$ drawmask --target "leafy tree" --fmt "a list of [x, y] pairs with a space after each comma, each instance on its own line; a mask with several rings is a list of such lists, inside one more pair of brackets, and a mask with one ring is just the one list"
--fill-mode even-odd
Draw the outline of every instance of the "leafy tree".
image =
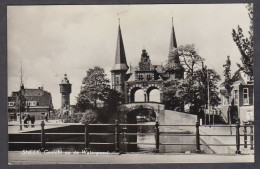
[[191, 113], [198, 113], [200, 106], [197, 105], [198, 101], [197, 98], [196, 93], [198, 89], [198, 86], [197, 86], [195, 81], [197, 77], [196, 76], [195, 71], [199, 70], [201, 64], [204, 60], [197, 52], [194, 44], [189, 44], [182, 46], [178, 47], [178, 53], [181, 60], [181, 62], [185, 70], [186, 74], [186, 76], [182, 84], [181, 83], [182, 89], [181, 94], [182, 100], [184, 100], [186, 104], [190, 104], [191, 105], [190, 110]]
[[[99, 67], [94, 67], [93, 69], [89, 69], [87, 72], [87, 76], [83, 78], [83, 84], [81, 88], [81, 90], [77, 98], [76, 108], [75, 109], [75, 113], [79, 112], [83, 112], [83, 116], [81, 120], [81, 122], [99, 122], [104, 123], [108, 122], [111, 118], [116, 118], [114, 114], [117, 114], [117, 108], [123, 101], [123, 94], [113, 89], [110, 89], [110, 86], [108, 85], [109, 81], [106, 77], [106, 75], [103, 68]], [[98, 106], [97, 103], [99, 101], [103, 102], [101, 106]]]
[[79, 123], [83, 117], [83, 113], [81, 112], [77, 112], [79, 113], [73, 113], [69, 116], [64, 119], [64, 122], [67, 123]]
[[182, 89], [180, 89], [180, 84], [181, 82], [177, 80], [173, 80], [165, 84], [165, 88], [164, 93], [163, 102], [165, 105], [166, 109], [174, 110], [179, 111], [184, 111], [184, 106], [183, 102], [180, 97], [178, 92]]
[[193, 77], [194, 70], [195, 71], [199, 69], [201, 64], [204, 60], [197, 52], [194, 44], [189, 44], [182, 46], [178, 47], [178, 53], [181, 60], [181, 62], [183, 66], [184, 67], [187, 74], [190, 74], [191, 77]]
[[183, 75], [184, 69], [181, 63], [180, 62], [179, 53], [178, 55], [178, 50], [177, 48], [175, 49], [170, 51], [169, 55], [168, 59], [169, 58], [167, 63], [164, 68], [166, 73], [175, 74], [175, 77], [181, 79], [179, 78], [183, 78]]
[[253, 47], [253, 8], [253, 4], [251, 3], [246, 6], [248, 10], [248, 14], [250, 19], [249, 36], [250, 37], [245, 37], [242, 29], [238, 24], [238, 26], [237, 30], [233, 29], [232, 32], [232, 36], [234, 41], [238, 47], [239, 50], [241, 54], [241, 57], [242, 65], [238, 64], [238, 67], [246, 73], [249, 77], [253, 79], [254, 64], [253, 59], [254, 50]]
[[81, 118], [80, 122], [84, 124], [97, 123], [98, 121], [98, 113], [96, 111], [90, 110], [86, 110], [83, 114], [82, 118]]
[[[223, 84], [225, 88], [225, 93], [224, 95], [227, 100], [228, 104], [229, 105], [230, 105], [230, 101], [231, 93], [233, 89], [233, 85], [232, 87], [233, 81], [231, 75], [231, 68], [230, 70], [231, 64], [230, 58], [231, 57], [227, 56], [226, 64], [223, 65], [224, 69], [224, 76], [225, 78]], [[229, 122], [231, 120], [230, 113], [230, 109], [228, 113], [229, 118]]]
[[87, 71], [87, 75], [83, 80], [83, 85], [81, 88], [81, 90], [77, 99], [77, 106], [79, 110], [93, 109], [97, 109], [97, 101], [100, 100], [104, 100], [105, 96], [104, 95], [104, 91], [110, 87], [108, 84], [109, 83], [109, 79], [106, 78], [106, 75], [103, 68], [97, 66], [92, 69], [90, 69]]
[[[190, 111], [192, 113], [202, 113], [205, 108], [207, 107], [208, 101], [208, 86], [207, 84], [209, 83], [210, 104], [212, 106], [217, 106], [219, 103], [220, 99], [218, 96], [218, 89], [217, 84], [220, 79], [220, 77], [215, 71], [211, 69], [206, 70], [208, 69], [205, 66], [204, 68], [194, 71], [193, 76], [194, 77], [190, 77], [189, 73], [188, 76], [183, 82], [181, 85], [182, 90], [181, 91], [181, 97], [185, 102], [185, 104], [191, 104]], [[193, 81], [191, 84], [191, 79], [193, 79]]]
[[225, 88], [225, 97], [228, 101], [230, 104], [231, 91], [232, 93], [233, 85], [232, 87], [233, 81], [231, 75], [231, 68], [230, 70], [231, 64], [230, 58], [231, 57], [227, 56], [226, 64], [223, 65], [224, 69], [224, 76], [225, 78], [223, 84]]
[[[207, 103], [208, 99], [208, 91], [207, 80], [209, 79], [210, 92], [211, 96], [210, 104], [214, 106], [218, 105], [219, 100], [217, 84], [220, 79], [220, 77], [215, 71], [211, 69], [206, 69], [208, 68], [202, 64], [204, 60], [197, 52], [194, 44], [190, 44], [178, 47], [177, 50], [173, 51], [170, 57], [166, 66], [166, 71], [176, 70], [174, 69], [180, 70], [184, 68], [186, 75], [183, 80], [173, 81], [169, 82], [166, 86], [164, 94], [164, 101], [166, 105], [166, 108], [174, 109], [178, 107], [183, 109], [183, 105], [186, 104], [190, 105], [190, 113], [199, 114], [199, 112], [203, 112], [202, 110], [206, 108]], [[209, 75], [210, 78], [207, 77], [207, 71]], [[175, 57], [177, 53], [178, 57]]]

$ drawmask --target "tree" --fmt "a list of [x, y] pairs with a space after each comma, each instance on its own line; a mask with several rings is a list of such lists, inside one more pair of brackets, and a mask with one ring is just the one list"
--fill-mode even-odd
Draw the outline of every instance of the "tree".
[[103, 68], [97, 66], [92, 69], [90, 69], [87, 71], [87, 75], [83, 80], [83, 85], [81, 88], [81, 90], [77, 99], [77, 109], [81, 110], [82, 111], [89, 109], [97, 109], [97, 102], [98, 100], [103, 101], [105, 97], [104, 95], [104, 91], [111, 87], [108, 85], [109, 81], [110, 80], [106, 78], [106, 75]]
[[167, 64], [166, 64], [164, 68], [166, 73], [175, 74], [175, 77], [180, 79], [184, 77], [183, 76], [184, 69], [180, 61], [179, 55], [178, 52], [178, 48], [175, 49], [170, 51]]
[[[81, 90], [77, 98], [76, 108], [75, 109], [75, 113], [82, 113], [83, 115], [81, 122], [90, 122], [94, 123], [96, 122], [105, 123], [112, 119], [111, 118], [115, 119], [116, 118], [117, 110], [118, 105], [122, 104], [124, 99], [123, 94], [113, 89], [110, 89], [110, 86], [108, 85], [109, 81], [106, 77], [106, 75], [103, 68], [99, 67], [94, 67], [93, 69], [89, 69], [87, 72], [87, 76], [83, 78], [83, 84], [81, 88]], [[102, 102], [102, 106], [98, 105], [97, 104], [98, 101]]]
[[[218, 96], [218, 89], [217, 84], [220, 80], [220, 76], [212, 69], [207, 69], [206, 65], [205, 67], [203, 66], [204, 67], [193, 72], [193, 77], [187, 77], [183, 82], [181, 85], [182, 89], [180, 93], [181, 97], [185, 104], [191, 104], [190, 111], [192, 113], [198, 114], [202, 114], [203, 110], [207, 108], [208, 100], [208, 88], [209, 86], [210, 101], [210, 105], [213, 106], [217, 106], [219, 103], [220, 99]], [[193, 79], [193, 81], [191, 84], [191, 79]]]
[[189, 44], [182, 46], [178, 47], [178, 53], [181, 60], [181, 62], [184, 68], [186, 73], [186, 78], [185, 76], [183, 83], [181, 84], [182, 92], [181, 90], [182, 95], [181, 96], [185, 103], [191, 105], [190, 110], [191, 113], [198, 113], [200, 106], [197, 105], [198, 101], [196, 98], [197, 98], [196, 93], [198, 89], [196, 88], [198, 87], [195, 83], [196, 77], [197, 79], [195, 72], [196, 71], [200, 70], [200, 66], [204, 60], [197, 52], [194, 44]]
[[189, 44], [182, 46], [178, 47], [178, 53], [181, 60], [181, 62], [184, 68], [185, 68], [185, 72], [191, 76], [192, 78], [194, 71], [195, 71], [199, 69], [201, 64], [204, 60], [197, 52], [194, 44]]
[[96, 111], [90, 110], [86, 110], [83, 114], [82, 118], [81, 118], [80, 122], [84, 124], [96, 123], [100, 122], [98, 120], [98, 113]]
[[[233, 85], [232, 87], [233, 81], [231, 75], [231, 68], [230, 70], [231, 64], [230, 58], [231, 57], [227, 56], [226, 64], [223, 65], [224, 69], [224, 76], [225, 78], [223, 84], [225, 88], [225, 92], [224, 96], [227, 100], [229, 106], [230, 105], [230, 101], [231, 93], [233, 89]], [[228, 113], [229, 123], [231, 119], [230, 111]]]
[[254, 67], [253, 56], [254, 52], [253, 45], [253, 4], [251, 3], [246, 6], [248, 10], [249, 20], [250, 18], [250, 25], [248, 33], [249, 33], [249, 37], [245, 37], [242, 29], [238, 24], [237, 32], [234, 28], [232, 31], [232, 35], [233, 39], [237, 46], [241, 54], [241, 58], [242, 64], [243, 65], [237, 64], [240, 69], [241, 70], [242, 70], [252, 79], [253, 79], [254, 73], [253, 71]]
[[118, 119], [118, 112], [117, 107], [121, 104], [122, 104], [124, 100], [124, 96], [123, 93], [119, 92], [118, 91], [113, 89], [108, 88], [104, 90], [104, 103], [102, 108], [100, 108], [99, 113], [99, 120], [100, 118], [103, 123], [114, 121], [116, 119]]
[[[206, 108], [206, 106], [208, 99], [208, 91], [207, 80], [209, 80], [211, 99], [210, 104], [214, 106], [218, 105], [219, 100], [217, 88], [217, 84], [220, 79], [220, 77], [215, 71], [211, 69], [207, 69], [203, 64], [204, 59], [198, 54], [195, 48], [195, 44], [186, 44], [188, 45], [181, 46], [171, 53], [168, 62], [166, 66], [166, 71], [170, 72], [170, 71], [174, 73], [174, 69], [180, 70], [184, 68], [186, 75], [183, 80], [172, 81], [166, 84], [164, 95], [164, 100], [166, 107], [170, 107], [170, 109], [174, 109], [174, 104], [177, 107], [184, 107], [181, 105], [186, 104], [190, 105], [190, 113], [199, 114], [199, 112], [203, 112], [202, 110]], [[211, 79], [207, 77], [207, 72], [212, 77]], [[175, 57], [177, 53], [178, 57]]]
[[164, 92], [163, 103], [165, 104], [165, 108], [167, 109], [180, 111], [184, 111], [184, 106], [183, 102], [180, 97], [178, 92], [182, 89], [180, 89], [180, 83], [182, 83], [178, 80], [173, 80], [165, 84], [165, 88]]

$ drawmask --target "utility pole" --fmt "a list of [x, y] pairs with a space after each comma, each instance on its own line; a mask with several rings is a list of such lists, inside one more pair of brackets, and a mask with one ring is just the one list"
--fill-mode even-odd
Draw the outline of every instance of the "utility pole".
[[210, 124], [210, 97], [209, 90], [210, 92], [209, 87], [209, 78], [210, 80], [208, 73], [208, 68], [207, 71], [207, 79], [208, 93], [208, 108], [209, 122], [209, 126]]
[[22, 114], [21, 107], [22, 103], [21, 102], [22, 97], [23, 83], [23, 79], [22, 81], [23, 76], [22, 69], [22, 65], [21, 67], [21, 71], [20, 74], [21, 72], [20, 81], [20, 88], [18, 96], [19, 108], [20, 120], [19, 118], [20, 122], [20, 130], [22, 130]]

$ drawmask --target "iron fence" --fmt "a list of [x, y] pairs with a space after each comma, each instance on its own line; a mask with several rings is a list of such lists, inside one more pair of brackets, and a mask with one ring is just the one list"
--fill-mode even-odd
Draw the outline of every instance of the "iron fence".
[[[201, 152], [201, 146], [236, 146], [236, 154], [241, 154], [240, 147], [244, 146], [246, 149], [249, 145], [251, 150], [255, 149], [254, 148], [254, 124], [247, 124], [239, 125], [241, 124], [231, 125], [200, 125], [198, 121], [195, 125], [168, 125], [164, 124], [160, 125], [157, 120], [156, 125], [148, 124], [127, 124], [115, 122], [115, 124], [48, 124], [48, 126], [70, 126], [68, 125], [84, 126], [85, 130], [84, 133], [50, 133], [46, 132], [44, 120], [40, 123], [41, 129], [41, 133], [9, 133], [9, 135], [40, 135], [40, 140], [35, 142], [15, 141], [9, 141], [8, 144], [41, 144], [41, 152], [45, 151], [46, 144], [73, 145], [85, 145], [85, 151], [90, 151], [90, 145], [114, 145], [114, 150], [119, 153], [120, 149], [120, 144], [134, 144], [155, 145], [155, 152], [159, 154], [159, 149], [160, 145], [171, 145], [175, 146], [182, 145], [192, 145], [196, 146], [196, 152], [199, 153]], [[236, 142], [232, 144], [212, 144], [200, 143], [200, 136], [209, 136], [215, 137], [219, 136], [228, 137], [236, 137]], [[75, 135], [84, 136], [84, 142], [50, 142], [45, 140], [49, 135]], [[221, 127], [236, 128], [236, 134], [200, 134], [200, 127]], [[120, 136], [137, 136], [140, 135], [155, 135], [155, 143], [141, 143], [124, 141], [120, 141]], [[160, 136], [180, 136], [195, 137], [195, 143], [164, 143], [160, 142]], [[160, 132], [160, 127], [195, 127], [195, 133], [191, 134], [176, 134], [176, 132]], [[154, 126], [155, 132], [151, 133], [134, 133], [126, 132], [123, 127], [127, 126]], [[90, 126], [110, 126], [114, 127], [114, 133], [94, 133], [89, 131]], [[114, 142], [90, 142], [90, 136], [114, 136]], [[244, 144], [240, 144], [240, 137], [244, 137]], [[244, 130], [242, 135], [240, 131], [241, 126]], [[19, 126], [24, 124], [18, 124], [14, 126]], [[33, 126], [37, 126], [36, 124]]]

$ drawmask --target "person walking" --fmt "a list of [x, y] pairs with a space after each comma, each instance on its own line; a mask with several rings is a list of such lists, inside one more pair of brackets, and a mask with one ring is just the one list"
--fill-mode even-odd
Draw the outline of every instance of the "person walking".
[[31, 117], [31, 126], [33, 129], [35, 121], [35, 116], [33, 114]]
[[45, 119], [47, 123], [48, 121], [48, 114], [46, 112]]
[[28, 128], [28, 124], [27, 126], [29, 118], [29, 117], [28, 113], [25, 117], [24, 122], [24, 127], [27, 128]]

